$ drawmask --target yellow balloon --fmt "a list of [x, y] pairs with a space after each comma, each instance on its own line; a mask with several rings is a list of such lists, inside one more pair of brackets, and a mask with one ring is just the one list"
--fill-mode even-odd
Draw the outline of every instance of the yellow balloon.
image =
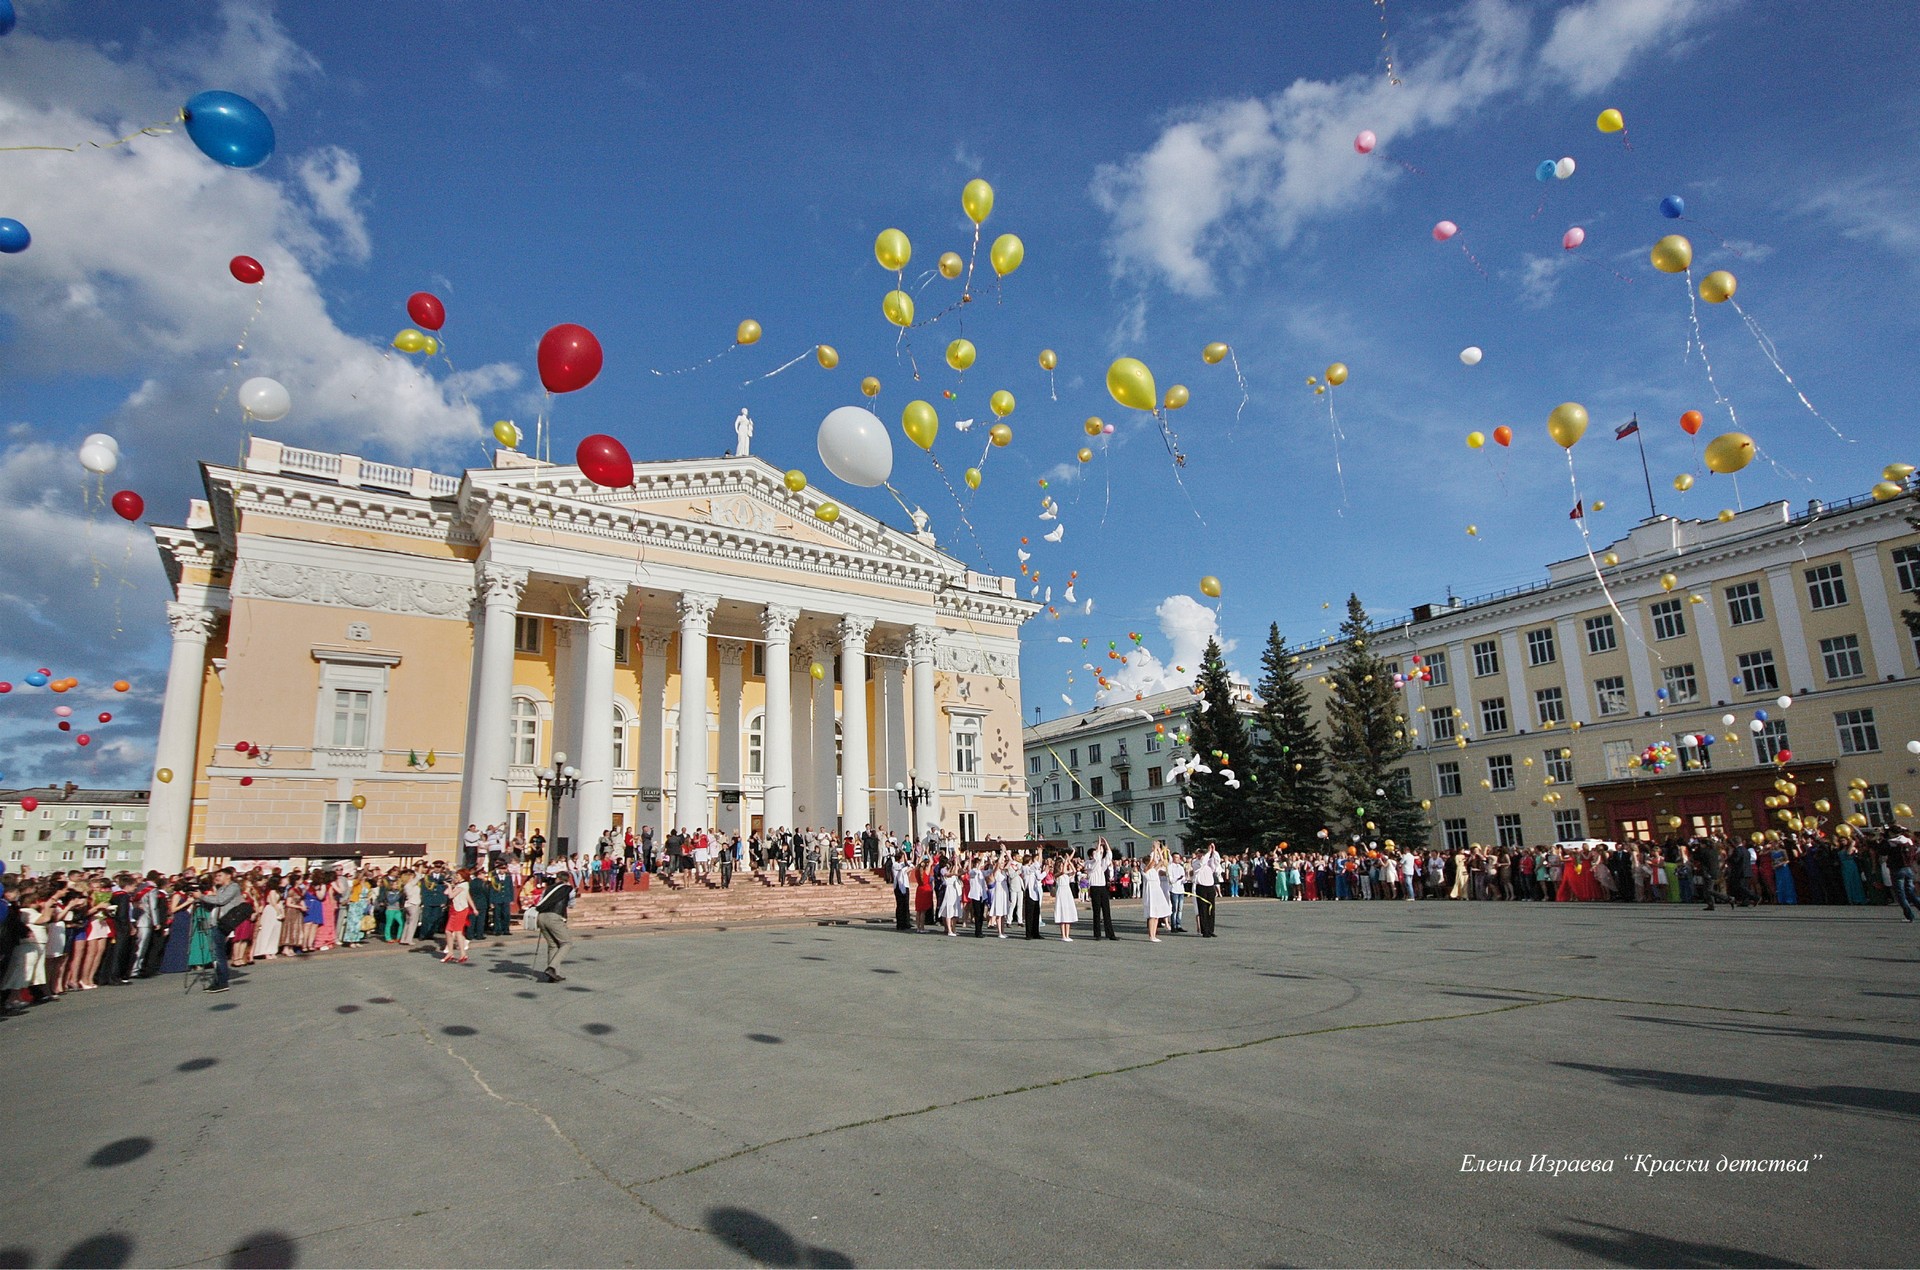
[[736, 343], [742, 345], [750, 345], [755, 343], [761, 338], [762, 329], [759, 323], [751, 318], [740, 321], [736, 331]]
[[407, 353], [418, 353], [424, 350], [426, 337], [424, 333], [413, 328], [405, 328], [396, 334], [392, 341], [392, 348]]
[[1718, 304], [1728, 300], [1735, 294], [1737, 287], [1737, 280], [1731, 272], [1723, 270], [1709, 272], [1701, 281], [1697, 290], [1701, 299], [1709, 303]]
[[1107, 387], [1114, 400], [1123, 406], [1144, 411], [1153, 411], [1159, 402], [1152, 373], [1141, 360], [1123, 356], [1112, 363], [1107, 373]]
[[1726, 523], [1731, 522], [1735, 517], [1735, 512], [1731, 509], [1721, 509], [1718, 513], [1716, 519], [1721, 523]]
[[156, 771], [156, 779], [163, 783], [171, 783], [174, 774], [170, 768], [163, 767]]
[[964, 481], [970, 490], [977, 490], [980, 486], [983, 477], [980, 469], [973, 467], [968, 467], [963, 474]]
[[1882, 476], [1884, 480], [1899, 482], [1903, 482], [1913, 475], [1916, 470], [1915, 465], [1895, 462], [1887, 465], [1883, 470]]
[[1305, 382], [1308, 386], [1312, 386], [1318, 383], [1318, 376], [1307, 376]]
[[1566, 402], [1556, 407], [1550, 414], [1547, 425], [1550, 436], [1557, 443], [1569, 449], [1581, 439], [1589, 423], [1588, 411], [1578, 403]]
[[1013, 438], [1013, 431], [1010, 426], [1003, 423], [996, 423], [989, 429], [989, 439], [992, 445], [998, 447], [1007, 447]]
[[1649, 259], [1655, 268], [1665, 273], [1681, 273], [1689, 268], [1692, 257], [1692, 248], [1689, 240], [1681, 235], [1669, 235], [1660, 239], [1651, 250]]
[[908, 438], [921, 449], [930, 451], [936, 437], [939, 423], [937, 413], [932, 405], [922, 400], [915, 400], [908, 403], [903, 412], [902, 426]]
[[1607, 567], [1613, 567], [1618, 565], [1620, 561], [1620, 557], [1615, 553], [1610, 551], [1601, 556], [1601, 563]]
[[1205, 575], [1199, 581], [1199, 588], [1202, 594], [1210, 598], [1219, 598], [1222, 594], [1222, 586], [1220, 580], [1214, 575]]
[[822, 681], [825, 677], [825, 668], [820, 662], [812, 662], [809, 668], [809, 673], [812, 678], [817, 681]]
[[1622, 131], [1625, 125], [1623, 115], [1618, 109], [1609, 108], [1601, 111], [1596, 120], [1596, 128], [1603, 133], [1614, 133]]
[[1673, 486], [1677, 491], [1686, 492], [1693, 487], [1695, 478], [1689, 473], [1681, 473], [1673, 479]]
[[1226, 359], [1230, 351], [1230, 346], [1223, 342], [1213, 342], [1208, 344], [1203, 348], [1202, 355], [1203, 361], [1210, 365], [1216, 365]]
[[869, 376], [863, 378], [860, 385], [861, 390], [864, 395], [870, 398], [877, 396], [881, 389], [881, 384], [877, 377]]
[[829, 345], [821, 344], [816, 347], [816, 359], [823, 368], [830, 369], [836, 368], [839, 363], [839, 355], [836, 349]]
[[1710, 471], [1721, 474], [1737, 473], [1749, 465], [1755, 453], [1755, 445], [1751, 437], [1743, 433], [1729, 432], [1716, 437], [1705, 446], [1704, 460]]
[[938, 269], [941, 275], [949, 280], [958, 278], [964, 270], [965, 263], [962, 257], [956, 252], [949, 251], [942, 254], [938, 260]]
[[798, 469], [792, 469], [785, 473], [783, 479], [786, 488], [791, 491], [797, 493], [804, 491], [807, 487], [808, 481], [804, 472]]
[[1042, 349], [1037, 361], [1041, 368], [1051, 372], [1057, 368], [1058, 361], [1056, 353], [1051, 349]]
[[1477, 450], [1483, 448], [1486, 441], [1485, 435], [1479, 431], [1473, 431], [1467, 434], [1466, 443], [1469, 448]]
[[367, 804], [367, 800], [364, 794], [355, 794], [350, 801], [352, 805], [355, 809], [364, 809]]
[[1014, 396], [1011, 392], [1003, 389], [993, 392], [988, 400], [990, 409], [996, 417], [1005, 417], [1014, 411], [1016, 403]]
[[1473, 536], [1477, 537], [1477, 525], [1469, 524], [1466, 528], [1466, 532], [1468, 536]]
[[903, 328], [910, 326], [914, 318], [914, 302], [911, 296], [900, 290], [895, 290], [888, 293], [883, 299], [882, 312], [890, 323]]
[[439, 350], [439, 341], [434, 336], [425, 336], [419, 351], [426, 355], [431, 356], [437, 354]]
[[1024, 245], [1016, 235], [1005, 234], [998, 237], [991, 246], [989, 260], [996, 274], [1002, 277], [1007, 276], [1019, 268], [1024, 259]]
[[1913, 815], [1913, 810], [1911, 806], [1905, 803], [1895, 803], [1892, 808], [1893, 815], [1897, 818], [1904, 819], [1910, 819]]
[[964, 371], [972, 365], [976, 359], [977, 350], [971, 342], [963, 338], [952, 341], [946, 349], [945, 358], [948, 364], [956, 370]]
[[962, 192], [962, 209], [972, 222], [978, 225], [988, 218], [994, 205], [994, 191], [991, 185], [983, 179], [975, 178], [967, 183]]
[[522, 438], [521, 430], [511, 420], [501, 420], [495, 422], [492, 428], [492, 434], [500, 444], [510, 449], [517, 447]]
[[823, 502], [815, 509], [814, 513], [817, 519], [826, 523], [835, 523], [840, 517], [841, 511], [837, 504], [830, 502]]
[[1191, 400], [1189, 390], [1183, 385], [1175, 384], [1168, 389], [1164, 398], [1164, 408], [1171, 410], [1181, 408]]
[[1678, 577], [1673, 572], [1666, 572], [1659, 576], [1659, 583], [1663, 591], [1671, 592], [1678, 584]]
[[1323, 395], [1326, 391], [1326, 385], [1319, 385], [1314, 388], [1315, 395]]
[[1885, 502], [1900, 497], [1904, 490], [1903, 486], [1898, 483], [1890, 481], [1882, 481], [1874, 485], [1870, 491], [1875, 501]]
[[1336, 362], [1328, 366], [1325, 372], [1325, 379], [1330, 385], [1338, 386], [1345, 383], [1350, 375], [1346, 364]]
[[1091, 448], [1083, 447], [1077, 453], [1077, 458], [1080, 463], [1084, 464], [1092, 461], [1094, 454]]
[[1104, 425], [1102, 420], [1095, 416], [1087, 419], [1083, 425], [1083, 430], [1088, 436], [1093, 437], [1101, 435]]
[[1603, 500], [1595, 500], [1591, 506], [1591, 510], [1596, 512], [1603, 511], [1606, 505]]
[[906, 233], [896, 228], [887, 228], [877, 236], [874, 248], [876, 258], [883, 268], [897, 272], [905, 268], [911, 257], [911, 245]]

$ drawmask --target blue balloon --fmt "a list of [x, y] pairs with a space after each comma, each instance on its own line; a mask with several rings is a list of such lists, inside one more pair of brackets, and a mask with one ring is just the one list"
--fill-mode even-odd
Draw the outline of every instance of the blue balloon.
[[205, 91], [186, 102], [183, 112], [187, 132], [198, 148], [209, 157], [226, 166], [244, 169], [260, 166], [273, 153], [275, 142], [274, 130], [266, 115], [251, 101], [239, 95], [223, 91]]
[[1656, 697], [1660, 700], [1664, 701], [1668, 699], [1668, 690], [1664, 688], [1656, 690]]
[[31, 236], [26, 227], [19, 221], [9, 218], [0, 218], [0, 253], [15, 254], [25, 250], [30, 244]]
[[1536, 169], [1536, 179], [1542, 182], [1552, 180], [1555, 175], [1555, 161], [1550, 159], [1540, 161]]
[[[7, 869], [7, 864], [4, 860], [0, 860], [0, 875], [4, 875]], [[12, 17], [10, 9], [4, 16], [10, 27]], [[0, 3], [5, 3], [7, 0], [0, 0]]]
[[0, 36], [4, 36], [12, 31], [16, 23], [16, 14], [12, 0], [0, 0]]
[[1684, 215], [1685, 209], [1684, 201], [1680, 196], [1670, 195], [1662, 199], [1659, 208], [1662, 215], [1669, 219], [1679, 219]]
[[49, 676], [38, 671], [33, 671], [24, 676], [25, 682], [31, 686], [37, 687], [44, 686], [49, 682]]
[[1768, 720], [1768, 713], [1763, 709], [1755, 711], [1755, 718], [1760, 721], [1764, 722]]
[[1741, 677], [1737, 675], [1734, 675], [1731, 680], [1733, 686], [1741, 686], [1742, 682]]

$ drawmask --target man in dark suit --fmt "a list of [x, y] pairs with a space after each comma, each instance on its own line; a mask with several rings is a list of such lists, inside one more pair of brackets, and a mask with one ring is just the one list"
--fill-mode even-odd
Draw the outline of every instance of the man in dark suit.
[[1733, 900], [1726, 890], [1725, 861], [1718, 845], [1710, 839], [1700, 841], [1695, 850], [1695, 870], [1701, 879], [1705, 893], [1705, 911], [1714, 911], [1716, 898], [1726, 904], [1730, 910], [1733, 906]]
[[895, 918], [897, 931], [911, 933], [912, 872], [906, 853], [898, 852], [891, 863], [892, 881], [895, 897]]
[[1040, 940], [1040, 908], [1042, 889], [1042, 869], [1038, 853], [1031, 852], [1023, 857], [1020, 869], [1022, 892], [1022, 908], [1026, 940]]

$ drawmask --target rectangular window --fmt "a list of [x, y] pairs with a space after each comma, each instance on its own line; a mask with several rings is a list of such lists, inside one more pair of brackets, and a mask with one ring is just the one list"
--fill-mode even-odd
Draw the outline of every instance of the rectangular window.
[[358, 842], [360, 812], [351, 802], [339, 801], [329, 801], [324, 804], [322, 842], [344, 844]]
[[1161, 737], [1157, 734], [1150, 734], [1145, 738], [1144, 745], [1144, 751], [1147, 753], [1158, 753], [1161, 749]]
[[1498, 791], [1512, 790], [1515, 786], [1514, 763], [1511, 755], [1494, 755], [1487, 758], [1488, 778], [1493, 790]]
[[1426, 655], [1425, 663], [1430, 675], [1430, 684], [1435, 687], [1447, 685], [1450, 681], [1450, 675], [1448, 657], [1445, 650], [1438, 650]]
[[1556, 662], [1555, 632], [1551, 626], [1528, 630], [1526, 635], [1529, 666], [1538, 666]]
[[1622, 780], [1638, 774], [1629, 762], [1638, 755], [1632, 739], [1607, 740], [1603, 745], [1603, 757], [1607, 780]]
[[1082, 832], [1083, 824], [1083, 813], [1076, 811], [1072, 814], [1073, 833], [1078, 833]]
[[1842, 754], [1857, 754], [1877, 752], [1880, 748], [1874, 714], [1871, 708], [1837, 712], [1834, 717], [1839, 741], [1839, 747]]
[[542, 619], [536, 615], [517, 614], [515, 618], [514, 635], [515, 652], [539, 655], [542, 648]]
[[1154, 802], [1149, 805], [1149, 823], [1156, 824], [1162, 824], [1167, 821], [1166, 802]]
[[1092, 795], [1097, 798], [1104, 796], [1104, 778], [1101, 776], [1093, 776], [1089, 778], [1089, 788]]
[[1589, 654], [1600, 654], [1612, 651], [1617, 647], [1617, 632], [1612, 614], [1603, 614], [1598, 616], [1585, 618], [1584, 626]]
[[1475, 643], [1472, 647], [1473, 673], [1476, 678], [1493, 676], [1499, 673], [1499, 657], [1497, 640], [1486, 640]]
[[[616, 625], [614, 632], [614, 655], [616, 664], [625, 665], [629, 663], [630, 640], [630, 631], [625, 627]], [[756, 673], [762, 673], [756, 668]]]
[[1544, 752], [1544, 758], [1546, 775], [1556, 784], [1571, 784], [1574, 779], [1574, 769], [1570, 747], [1551, 747]]
[[1497, 846], [1504, 849], [1516, 849], [1524, 846], [1524, 838], [1521, 817], [1518, 813], [1502, 813], [1495, 816]]
[[95, 808], [90, 811], [90, 819], [94, 821], [108, 821], [111, 817], [111, 813], [109, 809], [99, 808]]
[[1185, 800], [1183, 799], [1175, 804], [1175, 811], [1176, 819], [1184, 821], [1188, 818], [1189, 813]]
[[133, 831], [130, 829], [121, 829], [120, 836], [121, 841], [131, 841], [133, 836]]
[[1164, 769], [1159, 766], [1148, 766], [1146, 774], [1146, 789], [1158, 789], [1164, 782]]
[[967, 720], [973, 726], [957, 727], [954, 733], [954, 773], [971, 775], [978, 772], [978, 756], [979, 736], [976, 720]]
[[1442, 827], [1445, 846], [1449, 852], [1462, 852], [1468, 849], [1469, 845], [1467, 822], [1464, 818], [1450, 818], [1443, 821]]
[[1894, 550], [1891, 557], [1896, 569], [1896, 578], [1898, 589], [1903, 593], [1911, 594], [1920, 591], [1920, 545], [1911, 545]]
[[1863, 677], [1865, 673], [1858, 636], [1849, 634], [1819, 641], [1826, 677], [1830, 680], [1843, 680]]
[[1756, 623], [1765, 619], [1759, 584], [1756, 580], [1730, 585], [1725, 591], [1730, 623], [1735, 626]]
[[1102, 747], [1100, 743], [1090, 743], [1088, 747], [1088, 759], [1089, 763], [1098, 763], [1102, 761]]
[[1585, 836], [1581, 810], [1556, 810], [1553, 815], [1555, 842], [1571, 842], [1583, 840]]
[[970, 811], [963, 811], [958, 814], [958, 829], [961, 843], [965, 846], [970, 846], [978, 840], [978, 830], [977, 813]]
[[1597, 711], [1600, 716], [1623, 715], [1629, 713], [1629, 703], [1624, 676], [1609, 676], [1594, 680]]
[[1105, 810], [1096, 808], [1092, 813], [1092, 828], [1097, 831], [1104, 830], [1107, 826], [1107, 816]]
[[1080, 766], [1079, 751], [1078, 747], [1070, 747], [1068, 757], [1068, 764], [1070, 768], [1077, 768]]
[[1694, 666], [1691, 662], [1662, 667], [1662, 681], [1668, 705], [1692, 702], [1698, 699], [1698, 685]]
[[1710, 746], [1684, 743], [1696, 734], [1679, 734], [1673, 737], [1672, 743], [1681, 771], [1702, 771], [1711, 769], [1711, 750]]
[[757, 643], [753, 645], [751, 674], [755, 677], [764, 679], [766, 672], [766, 665], [765, 661], [766, 651], [765, 645]]
[[1442, 797], [1456, 797], [1463, 794], [1459, 762], [1450, 761], [1436, 764], [1436, 781], [1438, 794]]
[[1766, 693], [1770, 695], [1778, 692], [1779, 682], [1776, 664], [1771, 649], [1739, 654], [1737, 658], [1738, 674], [1736, 684], [1750, 694]]
[[1453, 712], [1448, 709], [1436, 709], [1430, 713], [1429, 725], [1432, 739], [1436, 741], [1450, 741], [1455, 738], [1457, 731], [1457, 722]]
[[1060, 782], [1054, 781], [1051, 787], [1051, 800], [1055, 803], [1062, 801], [1061, 788]]
[[1844, 606], [1848, 601], [1843, 569], [1837, 562], [1809, 569], [1805, 573], [1811, 609], [1818, 610]]
[[103, 825], [97, 826], [90, 825], [87, 830], [87, 843], [105, 843], [111, 839], [111, 827]]
[[1077, 800], [1083, 797], [1083, 787], [1080, 779], [1076, 776], [1071, 781], [1071, 785], [1070, 798]]
[[1535, 694], [1536, 718], [1539, 725], [1558, 725], [1566, 722], [1566, 706], [1563, 689], [1557, 686], [1536, 690]]
[[334, 693], [334, 710], [332, 734], [332, 743], [335, 747], [361, 749], [366, 747], [371, 710], [371, 691], [336, 689]]
[[1885, 783], [1868, 784], [1864, 791], [1865, 797], [1858, 805], [1860, 810], [1867, 818], [1870, 824], [1876, 827], [1884, 827], [1893, 823], [1893, 807], [1889, 785]]
[[1684, 599], [1670, 598], [1653, 603], [1649, 610], [1654, 636], [1657, 641], [1671, 640], [1685, 635]]
[[1039, 775], [1041, 772], [1041, 761], [1039, 756], [1036, 755], [1029, 758], [1029, 770], [1031, 775]]
[[1482, 700], [1479, 704], [1482, 734], [1489, 734], [1504, 731], [1508, 728], [1508, 719], [1506, 703], [1504, 697], [1495, 697]]
[[1753, 736], [1755, 763], [1759, 765], [1772, 764], [1779, 753], [1790, 748], [1788, 739], [1786, 719], [1774, 718], [1764, 722], [1762, 731]]

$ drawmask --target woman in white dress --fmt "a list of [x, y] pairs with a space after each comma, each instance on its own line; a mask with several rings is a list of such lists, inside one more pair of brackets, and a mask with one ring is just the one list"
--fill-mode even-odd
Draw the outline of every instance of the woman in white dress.
[[1167, 879], [1168, 856], [1165, 846], [1155, 846], [1141, 875], [1141, 894], [1150, 942], [1161, 942], [1157, 933], [1161, 922], [1172, 917], [1172, 908]]
[[961, 877], [954, 863], [949, 862], [944, 865], [941, 881], [941, 890], [938, 913], [939, 918], [944, 923], [946, 935], [957, 937], [955, 922], [960, 916], [963, 906]]
[[990, 920], [997, 937], [1003, 939], [1008, 938], [1006, 926], [1013, 909], [1013, 869], [1010, 857], [1004, 850], [996, 861], [992, 870], [990, 886]]
[[1077, 906], [1073, 892], [1074, 881], [1079, 876], [1079, 863], [1075, 857], [1068, 855], [1058, 858], [1054, 872], [1055, 903], [1053, 921], [1060, 926], [1062, 942], [1072, 942], [1071, 927], [1077, 920]]
[[279, 887], [270, 885], [265, 888], [259, 913], [256, 918], [256, 931], [253, 945], [260, 959], [272, 959], [278, 955], [283, 926], [282, 895]]
[[0, 983], [0, 1011], [11, 1014], [23, 1011], [33, 1003], [33, 988], [46, 985], [45, 950], [48, 940], [51, 899], [22, 890], [18, 910], [28, 933], [14, 947]]

